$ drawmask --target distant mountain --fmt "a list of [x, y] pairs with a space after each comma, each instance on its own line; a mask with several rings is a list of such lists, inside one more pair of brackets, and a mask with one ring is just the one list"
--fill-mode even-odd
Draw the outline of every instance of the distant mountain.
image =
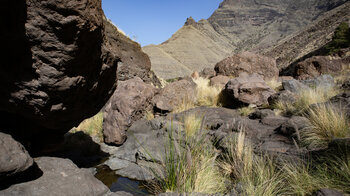
[[207, 67], [214, 67], [215, 63], [232, 54], [242, 51], [263, 51], [296, 32], [308, 26], [322, 17], [330, 11], [346, 3], [349, 0], [246, 0], [224, 0], [208, 20], [203, 19], [197, 22], [191, 18], [187, 19], [185, 25], [174, 34], [170, 39], [159, 45], [150, 45], [142, 48], [150, 57], [152, 64], [152, 68], [159, 77], [167, 79], [187, 75], [194, 71], [199, 71]]

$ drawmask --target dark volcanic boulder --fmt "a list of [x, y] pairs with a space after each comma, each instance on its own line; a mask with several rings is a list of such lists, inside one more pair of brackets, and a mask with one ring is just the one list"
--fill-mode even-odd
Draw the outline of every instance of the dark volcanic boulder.
[[105, 29], [105, 33], [108, 38], [112, 43], [118, 47], [113, 48], [113, 53], [121, 58], [121, 62], [118, 65], [118, 80], [123, 81], [131, 79], [135, 77], [139, 77], [145, 82], [150, 84], [154, 84], [156, 86], [161, 86], [160, 82], [156, 76], [151, 69], [151, 62], [147, 54], [142, 51], [141, 47], [138, 43], [133, 41], [118, 30], [117, 27], [112, 24], [108, 19], [104, 18]]
[[124, 143], [126, 136], [125, 132], [131, 125], [134, 121], [138, 120], [144, 116], [146, 111], [152, 111], [152, 106], [151, 101], [154, 96], [158, 91], [156, 88], [149, 84], [144, 83], [140, 78], [136, 77], [136, 78], [125, 81], [120, 81], [116, 90], [108, 103], [105, 108], [104, 115], [103, 129], [105, 142], [109, 144], [115, 144], [119, 145]]
[[45, 138], [55, 138], [77, 125], [84, 119], [97, 113], [107, 101], [114, 91], [116, 83], [116, 71], [119, 58], [112, 53], [114, 47], [118, 47], [104, 35], [103, 12], [101, 6], [101, 0], [92, 1], [88, 0], [62, 0], [58, 1], [44, 0], [18, 1], [5, 1], [1, 7], [1, 42], [4, 50], [1, 54], [2, 64], [0, 71], [0, 110], [1, 126], [4, 132], [8, 132], [21, 142], [31, 140], [50, 142]]
[[278, 79], [279, 71], [276, 64], [276, 61], [272, 58], [256, 54], [249, 52], [244, 52], [227, 58], [223, 60], [215, 65], [215, 70], [217, 75], [221, 75], [232, 76], [238, 77], [240, 73], [244, 72], [249, 73], [257, 73], [263, 76], [265, 80]]
[[[300, 80], [312, 79], [313, 78], [322, 75], [320, 74], [333, 73], [340, 72], [342, 69], [342, 65], [346, 63], [346, 59], [333, 59], [329, 56], [316, 56], [309, 58], [297, 64], [294, 77], [295, 77]], [[350, 64], [350, 58], [349, 57], [346, 64]]]
[[20, 172], [24, 171], [29, 168], [33, 164], [33, 160], [23, 146], [12, 138], [10, 135], [6, 134], [0, 132], [0, 183], [4, 176], [10, 176]]
[[109, 189], [104, 184], [94, 177], [94, 175], [89, 171], [85, 169], [80, 169], [69, 160], [65, 159], [46, 157], [35, 158], [35, 161], [43, 173], [42, 176], [35, 180], [28, 182], [13, 185], [7, 189], [0, 191], [0, 196], [9, 196], [28, 195], [45, 196], [52, 195], [50, 196], [73, 195], [82, 195], [97, 196], [106, 195], [109, 193]]
[[239, 106], [243, 104], [253, 104], [259, 106], [266, 104], [268, 104], [268, 98], [276, 92], [268, 86], [260, 75], [254, 73], [254, 74], [249, 75], [245, 73], [241, 73], [239, 77], [232, 79], [227, 83], [223, 92], [224, 96], [229, 98], [225, 98], [225, 100], [230, 100], [229, 103], [225, 103], [225, 105]]

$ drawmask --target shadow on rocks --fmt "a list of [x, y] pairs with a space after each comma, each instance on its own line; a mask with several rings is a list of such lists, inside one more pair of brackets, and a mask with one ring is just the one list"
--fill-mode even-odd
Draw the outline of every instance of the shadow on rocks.
[[100, 144], [96, 141], [90, 136], [81, 131], [74, 133], [68, 133], [65, 135], [64, 142], [58, 147], [56, 151], [48, 153], [41, 154], [40, 156], [49, 156], [54, 157], [67, 158], [71, 160], [80, 168], [86, 168], [93, 167], [101, 163], [107, 159], [111, 155], [100, 150]]
[[0, 191], [9, 188], [11, 185], [23, 183], [33, 181], [41, 177], [43, 174], [42, 170], [38, 167], [38, 166], [34, 161], [34, 163], [31, 167], [24, 171], [8, 177], [2, 179], [1, 177], [0, 180]]

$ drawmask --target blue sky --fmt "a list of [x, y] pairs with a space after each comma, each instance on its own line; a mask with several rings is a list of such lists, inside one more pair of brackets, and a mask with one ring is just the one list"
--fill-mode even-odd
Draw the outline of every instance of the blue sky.
[[138, 42], [143, 46], [150, 44], [159, 44], [170, 38], [172, 34], [182, 27], [185, 22], [187, 17], [192, 16], [197, 21], [201, 19], [207, 19], [218, 7], [222, 0], [102, 0], [102, 6], [106, 16], [130, 37]]

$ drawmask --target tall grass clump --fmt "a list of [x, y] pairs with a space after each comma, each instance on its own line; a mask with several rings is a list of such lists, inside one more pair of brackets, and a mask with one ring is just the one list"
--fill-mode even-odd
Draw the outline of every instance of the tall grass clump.
[[218, 87], [209, 85], [209, 79], [205, 79], [205, 78], [200, 77], [193, 80], [197, 84], [196, 93], [197, 98], [196, 105], [201, 106], [210, 106], [215, 107], [219, 106], [219, 95], [222, 89], [221, 89]]
[[166, 152], [165, 159], [162, 164], [163, 170], [165, 171], [164, 178], [158, 178], [152, 185], [153, 193], [155, 194], [163, 192], [170, 192], [189, 193], [198, 192], [210, 194], [217, 193], [223, 193], [226, 189], [224, 181], [225, 180], [216, 164], [216, 160], [217, 154], [212, 144], [206, 137], [206, 131], [203, 131], [201, 127], [201, 119], [192, 115], [190, 115], [185, 117], [184, 122], [185, 126], [184, 130], [177, 133], [170, 131], [169, 136], [169, 141], [166, 147]]
[[241, 116], [247, 116], [255, 111], [254, 108], [247, 106], [249, 107], [243, 107], [238, 109], [239, 112]]
[[305, 130], [300, 133], [302, 143], [312, 148], [318, 148], [327, 147], [329, 142], [334, 138], [341, 138], [350, 137], [350, 121], [346, 114], [344, 110], [343, 110], [337, 106], [330, 104], [318, 104], [313, 107], [309, 109], [306, 115], [310, 122], [312, 126], [310, 129]]
[[101, 141], [103, 141], [103, 131], [102, 133], [103, 127], [103, 114], [104, 113], [100, 112], [99, 113], [92, 117], [81, 122], [78, 127], [72, 129], [71, 132], [76, 132], [81, 131], [91, 136], [96, 137]]
[[225, 175], [230, 177], [234, 185], [235, 184], [240, 184], [242, 191], [237, 194], [246, 195], [250, 195], [254, 196], [263, 195], [270, 196], [282, 194], [284, 190], [284, 183], [281, 172], [278, 167], [277, 167], [273, 158], [267, 155], [258, 156], [254, 154], [251, 145], [246, 141], [245, 137], [245, 133], [241, 130], [237, 137], [230, 139], [229, 143], [228, 152], [224, 154], [220, 166], [222, 170]]
[[309, 107], [310, 105], [318, 103], [322, 103], [328, 101], [331, 97], [335, 96], [340, 92], [335, 87], [329, 88], [321, 86], [317, 86], [319, 87], [313, 88], [303, 89], [297, 93], [296, 101], [294, 103], [278, 101], [274, 106], [274, 108], [282, 110], [283, 113], [289, 115], [297, 114], [301, 114], [306, 111]]
[[195, 107], [195, 103], [194, 103], [193, 99], [189, 98], [190, 97], [186, 97], [182, 99], [181, 99], [174, 108], [172, 112], [173, 113], [178, 113], [191, 109]]

